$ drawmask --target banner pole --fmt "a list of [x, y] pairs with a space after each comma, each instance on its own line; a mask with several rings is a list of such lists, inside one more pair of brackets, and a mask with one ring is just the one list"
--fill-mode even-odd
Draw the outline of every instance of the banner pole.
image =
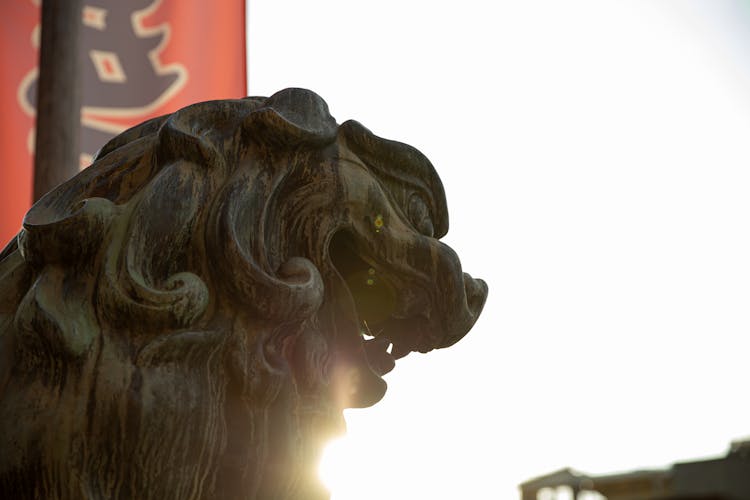
[[34, 171], [34, 202], [56, 186], [74, 176], [79, 170], [79, 145], [81, 100], [82, 90], [79, 80], [80, 70], [79, 53], [82, 11], [82, 0], [43, 0], [42, 8], [41, 38], [37, 106]]

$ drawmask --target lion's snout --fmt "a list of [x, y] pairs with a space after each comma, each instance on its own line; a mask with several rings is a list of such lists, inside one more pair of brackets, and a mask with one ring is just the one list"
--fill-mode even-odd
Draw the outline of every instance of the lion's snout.
[[476, 321], [484, 306], [488, 292], [488, 286], [483, 280], [473, 278], [468, 273], [464, 273], [464, 287], [468, 308]]

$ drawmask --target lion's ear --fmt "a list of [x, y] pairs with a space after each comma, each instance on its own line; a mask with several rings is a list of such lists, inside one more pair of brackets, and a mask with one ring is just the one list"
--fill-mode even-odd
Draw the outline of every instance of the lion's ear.
[[295, 88], [289, 88], [278, 92], [266, 99], [264, 105], [248, 115], [245, 124], [253, 135], [291, 146], [306, 144], [311, 145], [320, 145], [332, 142], [335, 138], [337, 133], [337, 124], [335, 120], [330, 114], [326, 102], [314, 92], [305, 89]]
[[[357, 121], [349, 120], [340, 125], [340, 133], [345, 140], [347, 145], [385, 185], [391, 184], [390, 191], [397, 199], [403, 210], [408, 211], [412, 191], [422, 192], [428, 204], [434, 230], [433, 235], [439, 239], [448, 232], [448, 215], [444, 189], [441, 181], [429, 159], [417, 149], [409, 145], [377, 136]], [[410, 190], [399, 189], [399, 186], [410, 186]]]

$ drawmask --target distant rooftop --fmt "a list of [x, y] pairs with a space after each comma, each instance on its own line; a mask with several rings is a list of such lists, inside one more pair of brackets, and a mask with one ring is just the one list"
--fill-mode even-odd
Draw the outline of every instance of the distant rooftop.
[[561, 487], [569, 487], [567, 499], [571, 491], [574, 500], [586, 498], [603, 498], [610, 500], [750, 500], [750, 439], [732, 442], [726, 457], [701, 461], [678, 463], [662, 469], [642, 470], [615, 474], [592, 476], [567, 468], [526, 481], [520, 485], [522, 500], [536, 500], [543, 497], [550, 500], [556, 498], [555, 490]]

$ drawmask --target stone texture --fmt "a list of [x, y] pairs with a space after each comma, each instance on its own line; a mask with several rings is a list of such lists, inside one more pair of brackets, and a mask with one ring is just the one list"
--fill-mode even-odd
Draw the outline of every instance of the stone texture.
[[487, 285], [463, 273], [457, 255], [439, 240], [449, 228], [443, 187], [430, 162], [414, 147], [377, 137], [354, 120], [337, 125], [321, 97], [304, 89], [286, 89], [270, 97], [200, 103], [142, 124], [116, 137], [100, 151], [93, 165], [43, 197], [27, 213], [22, 230], [0, 255], [0, 499], [313, 499], [329, 497], [317, 479], [316, 468], [323, 443], [343, 431], [342, 409], [369, 406], [381, 399], [387, 386], [381, 376], [392, 369], [398, 357], [451, 345], [468, 332], [482, 309]]

